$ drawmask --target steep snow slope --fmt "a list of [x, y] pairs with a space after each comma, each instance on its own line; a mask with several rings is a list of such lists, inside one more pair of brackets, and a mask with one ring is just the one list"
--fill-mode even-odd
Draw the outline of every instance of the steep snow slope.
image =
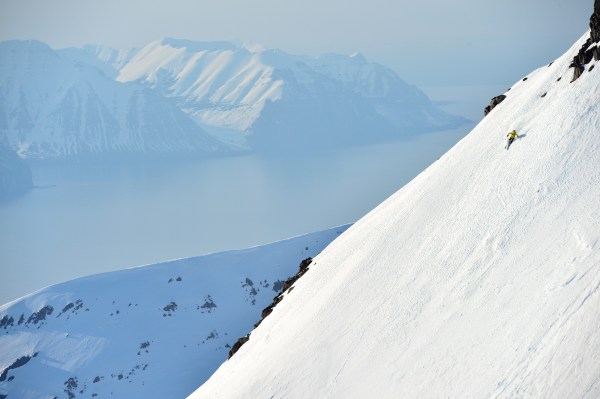
[[250, 134], [251, 146], [256, 149], [275, 148], [295, 148], [299, 146], [337, 146], [350, 143], [371, 142], [419, 132], [457, 126], [466, 121], [462, 118], [448, 115], [433, 105], [420, 90], [403, 82], [394, 72], [380, 65], [370, 63], [362, 56], [327, 55], [315, 58], [291, 55], [279, 50], [250, 50], [225, 42], [197, 42], [167, 38], [147, 45], [120, 69], [119, 82], [142, 81], [167, 96], [175, 98], [182, 109], [198, 123], [217, 136], [231, 140], [237, 135], [237, 144], [244, 145], [245, 135]]
[[[600, 398], [600, 111], [598, 104], [600, 89], [599, 67], [585, 73], [575, 83], [569, 83], [572, 72], [567, 66], [588, 34], [555, 63], [536, 70], [505, 93], [507, 97], [469, 135], [423, 173], [350, 228], [315, 259], [308, 272], [251, 335], [249, 341], [189, 398], [482, 398], [487, 397]], [[514, 128], [522, 135], [508, 151], [503, 148], [505, 133]]]
[[74, 58], [73, 54], [62, 55], [41, 42], [33, 41], [9, 41], [0, 43], [0, 139], [18, 152], [22, 157], [39, 158], [109, 154], [185, 153], [211, 153], [222, 150], [225, 146], [207, 134], [176, 106], [153, 91], [134, 83], [123, 84], [116, 82], [96, 68]]
[[283, 282], [297, 271], [301, 260], [315, 255], [348, 227], [345, 226], [247, 250], [220, 253], [92, 276], [49, 287], [0, 308], [0, 397], [15, 398], [181, 398], [189, 394], [210, 376], [227, 355], [231, 345], [258, 321], [262, 310], [280, 290]]

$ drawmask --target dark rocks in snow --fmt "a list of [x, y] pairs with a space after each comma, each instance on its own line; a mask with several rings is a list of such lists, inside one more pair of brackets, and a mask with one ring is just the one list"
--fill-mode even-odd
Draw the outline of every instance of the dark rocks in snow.
[[72, 302], [68, 303], [56, 317], [60, 317], [63, 313], [64, 314], [70, 310], [71, 310], [71, 314], [76, 312], [84, 306], [82, 301], [83, 300], [79, 299], [74, 302], [75, 303]]
[[248, 278], [247, 279], [246, 277], [245, 282], [242, 283], [242, 287], [246, 287], [248, 286], [252, 287], [254, 285], [253, 281]]
[[[70, 378], [64, 382], [65, 387], [66, 387], [64, 391], [67, 395], [69, 399], [75, 398], [76, 396], [74, 392], [73, 391], [74, 389], [75, 391], [78, 386], [78, 380], [75, 376]], [[81, 393], [83, 392], [82, 390]]]
[[492, 98], [489, 105], [484, 109], [484, 116], [486, 116], [498, 105], [503, 101], [504, 101], [506, 97], [507, 96], [502, 94], [502, 95], [497, 96]]
[[282, 293], [289, 289], [294, 283], [308, 271], [308, 267], [311, 263], [312, 262], [312, 258], [308, 258], [304, 259], [300, 264], [298, 273], [287, 280], [284, 284], [282, 288]]
[[[272, 303], [263, 310], [261, 316], [263, 317], [253, 327], [257, 328], [267, 316], [271, 314], [276, 305], [283, 300], [283, 295], [287, 290], [291, 291], [293, 284], [307, 272], [310, 264], [312, 263], [313, 258], [310, 257], [305, 259], [300, 263], [298, 272], [287, 280], [282, 284], [280, 293], [274, 298]], [[241, 346], [249, 340], [250, 333], [237, 341], [233, 346], [229, 352], [229, 359], [238, 351]], [[280, 286], [276, 282], [275, 286]]]
[[23, 356], [17, 359], [10, 365], [6, 368], [4, 369], [0, 375], [0, 382], [2, 382], [6, 380], [7, 379], [7, 375], [9, 370], [18, 368], [23, 366], [29, 362], [30, 360], [38, 355], [38, 352], [35, 352], [33, 355], [29, 356]]
[[9, 326], [13, 326], [14, 322], [14, 318], [11, 316], [5, 315], [0, 321], [0, 328], [4, 328], [5, 329], [9, 327]]
[[27, 323], [31, 323], [36, 324], [46, 319], [46, 316], [50, 315], [53, 313], [54, 309], [52, 306], [48, 305], [42, 308], [38, 311], [33, 313], [29, 318], [27, 322]]
[[214, 308], [217, 308], [217, 306], [210, 295], [209, 295], [205, 298], [205, 302], [204, 304], [200, 306], [200, 308], [205, 310], [209, 313], [211, 313]]
[[247, 334], [247, 335], [237, 340], [235, 344], [232, 347], [229, 352], [228, 359], [230, 359], [245, 343], [249, 341], [249, 338], [250, 334]]
[[164, 311], [169, 312], [174, 312], [177, 308], [177, 304], [174, 302], [170, 302], [169, 304], [164, 307], [163, 308]]
[[597, 45], [600, 41], [600, 0], [596, 0], [594, 6], [594, 11], [590, 19], [590, 26], [591, 32], [590, 37], [582, 46], [573, 59], [569, 67], [574, 69], [571, 83], [578, 79], [582, 75], [585, 70], [585, 66], [594, 59], [599, 61], [600, 57], [600, 50]]
[[600, 42], [600, 0], [595, 0], [594, 7], [594, 12], [590, 19], [591, 38], [595, 43]]

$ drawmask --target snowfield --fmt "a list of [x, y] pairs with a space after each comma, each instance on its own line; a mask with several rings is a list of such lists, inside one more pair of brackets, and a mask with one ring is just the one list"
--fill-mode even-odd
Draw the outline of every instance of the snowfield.
[[203, 383], [227, 357], [230, 349], [237, 339], [247, 334], [261, 317], [261, 312], [282, 289], [283, 282], [296, 272], [301, 261], [316, 254], [349, 226], [336, 228], [246, 250], [219, 253], [91, 276], [52, 286], [0, 307], [0, 398], [16, 399], [83, 398], [183, 398]]
[[[589, 32], [558, 60], [535, 71], [511, 87], [504, 100], [473, 131], [433, 165], [350, 228], [316, 257], [305, 276], [251, 335], [248, 342], [189, 398], [194, 399], [235, 398], [594, 398], [600, 397], [600, 114], [600, 68], [591, 69], [598, 61], [591, 61], [583, 75], [572, 84], [569, 63], [588, 36]], [[514, 128], [521, 136], [508, 151], [504, 150], [505, 134]]]

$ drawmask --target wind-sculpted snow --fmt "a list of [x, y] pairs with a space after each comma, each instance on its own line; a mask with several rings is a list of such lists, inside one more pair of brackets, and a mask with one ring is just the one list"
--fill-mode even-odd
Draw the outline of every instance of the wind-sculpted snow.
[[[600, 398], [600, 107], [600, 68], [590, 68], [571, 84], [569, 64], [588, 36], [589, 32], [558, 60], [533, 72], [505, 93], [506, 97], [472, 132], [425, 171], [350, 228], [313, 260], [315, 264], [249, 337], [247, 343], [189, 398], [558, 398]], [[504, 149], [505, 134], [514, 128], [521, 136], [508, 150]]]
[[348, 227], [337, 228], [247, 250], [219, 253], [87, 277], [46, 288], [0, 308], [0, 397], [15, 398], [183, 398], [203, 383], [227, 357], [229, 351], [238, 338], [250, 332], [254, 323], [261, 319], [261, 312], [281, 290], [283, 281], [295, 273], [301, 261], [318, 253]]

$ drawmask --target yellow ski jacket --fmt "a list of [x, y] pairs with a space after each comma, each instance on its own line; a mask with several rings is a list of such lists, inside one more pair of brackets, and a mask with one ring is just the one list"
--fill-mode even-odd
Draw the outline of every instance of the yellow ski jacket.
[[513, 130], [507, 134], [507, 137], [511, 139], [514, 139], [518, 137], [518, 135], [515, 130]]

